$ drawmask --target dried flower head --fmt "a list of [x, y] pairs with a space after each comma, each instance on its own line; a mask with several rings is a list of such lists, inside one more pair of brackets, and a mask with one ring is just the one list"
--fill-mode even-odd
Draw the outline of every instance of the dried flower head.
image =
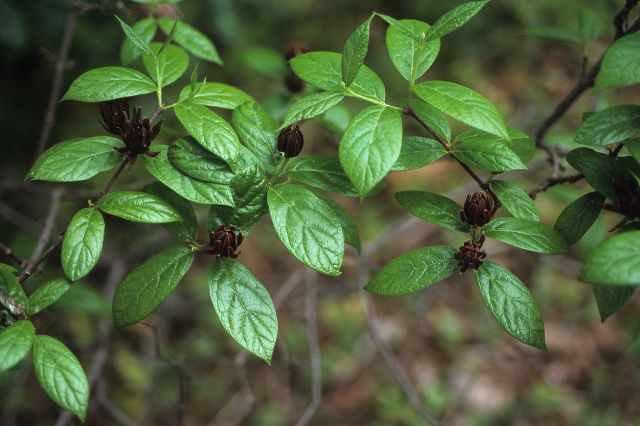
[[158, 152], [150, 151], [149, 148], [153, 139], [158, 135], [161, 127], [161, 122], [151, 128], [149, 118], [141, 119], [141, 108], [136, 108], [134, 113], [132, 119], [126, 118], [122, 124], [119, 135], [126, 147], [118, 149], [118, 152], [125, 153], [134, 158], [141, 154], [144, 154], [153, 157], [159, 154]]
[[454, 256], [458, 261], [460, 269], [460, 272], [464, 272], [470, 268], [477, 269], [482, 265], [484, 257], [486, 259], [486, 252], [482, 248], [485, 238], [483, 234], [477, 241], [466, 241], [463, 246], [461, 246]]
[[472, 226], [482, 226], [490, 221], [497, 208], [496, 203], [491, 193], [487, 192], [477, 192], [472, 194], [467, 195], [463, 208], [460, 212], [460, 217], [462, 221]]
[[279, 151], [283, 153], [288, 159], [299, 155], [303, 148], [304, 142], [304, 137], [298, 125], [291, 125], [284, 128], [280, 133], [277, 140], [278, 144], [277, 146]]
[[216, 231], [210, 231], [210, 245], [208, 253], [219, 257], [228, 258], [236, 258], [239, 253], [235, 253], [239, 246], [243, 240], [242, 232], [237, 232], [235, 227], [233, 225], [227, 230], [224, 224], [221, 224]]
[[118, 99], [99, 103], [102, 120], [101, 123], [108, 132], [115, 135], [120, 136], [125, 123], [131, 115], [129, 104], [127, 98]]

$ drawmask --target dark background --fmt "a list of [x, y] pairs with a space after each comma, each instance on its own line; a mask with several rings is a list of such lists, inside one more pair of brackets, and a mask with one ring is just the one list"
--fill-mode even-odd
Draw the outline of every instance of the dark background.
[[[108, 304], [102, 296], [124, 273], [172, 242], [158, 226], [134, 224], [108, 217], [105, 251], [100, 266], [56, 306], [35, 320], [39, 332], [54, 335], [74, 350], [87, 372], [99, 356], [108, 355], [93, 390], [87, 425], [133, 424], [174, 425], [180, 412], [187, 425], [294, 425], [311, 401], [311, 373], [306, 320], [306, 292], [317, 279], [317, 306], [323, 401], [310, 425], [421, 425], [425, 421], [418, 417], [370, 337], [371, 327], [392, 346], [425, 408], [454, 425], [532, 424], [634, 425], [640, 413], [640, 345], [634, 343], [639, 327], [637, 297], [602, 326], [589, 285], [576, 281], [580, 258], [605, 236], [614, 219], [604, 215], [569, 257], [536, 256], [495, 243], [488, 246], [489, 256], [509, 267], [528, 285], [543, 309], [549, 354], [528, 348], [505, 334], [484, 307], [469, 275], [457, 276], [409, 298], [372, 298], [369, 306], [360, 289], [356, 253], [349, 249], [340, 279], [311, 275], [284, 250], [267, 220], [260, 223], [242, 247], [241, 259], [281, 303], [278, 312], [280, 330], [272, 367], [238, 354], [240, 348], [224, 333], [210, 304], [206, 275], [211, 259], [200, 258], [175, 293], [144, 324], [112, 331]], [[494, 0], [465, 27], [443, 38], [440, 56], [425, 78], [454, 81], [476, 89], [497, 104], [511, 126], [532, 133], [579, 77], [584, 52], [593, 64], [613, 38], [613, 17], [622, 5], [621, 1]], [[292, 98], [283, 84], [281, 54], [292, 41], [305, 41], [312, 49], [340, 51], [349, 33], [374, 10], [399, 18], [415, 18], [431, 23], [459, 1], [333, 1], [185, 0], [178, 4], [185, 19], [212, 38], [225, 61], [225, 67], [199, 62], [200, 75], [245, 89], [279, 119]], [[66, 1], [4, 0], [0, 5], [0, 120], [2, 152], [0, 156], [0, 241], [11, 246], [21, 257], [29, 256], [46, 217], [54, 184], [22, 183], [35, 154], [68, 9]], [[360, 205], [355, 199], [337, 198], [356, 216], [364, 245], [375, 243], [370, 262], [373, 270], [399, 254], [426, 244], [462, 244], [459, 237], [417, 221], [408, 221], [391, 195], [397, 190], [420, 189], [452, 194], [459, 201], [473, 187], [457, 165], [444, 160], [420, 170], [389, 175], [385, 190]], [[63, 92], [77, 75], [93, 67], [116, 65], [123, 35], [113, 13], [132, 23], [141, 12], [138, 4], [126, 1], [121, 8], [80, 13], [63, 80]], [[0, 424], [53, 425], [61, 412], [39, 388], [30, 366], [0, 375]], [[67, 102], [60, 104], [49, 145], [69, 138], [102, 134], [96, 105]], [[614, 103], [639, 102], [637, 87], [611, 92], [589, 92], [552, 131], [549, 142], [567, 144], [585, 112]], [[384, 42], [385, 23], [374, 21], [367, 63], [385, 80], [389, 102], [399, 105], [407, 86], [388, 60]], [[586, 13], [602, 25], [602, 35], [587, 47], [525, 36], [528, 28], [553, 25], [575, 31]], [[104, 186], [110, 175], [105, 173], [88, 182], [67, 185], [55, 230], [62, 230], [70, 217]], [[552, 224], [565, 205], [587, 190], [586, 186], [558, 187], [537, 198], [543, 222]], [[303, 126], [307, 142], [303, 154], [336, 153], [337, 137], [315, 121]], [[528, 190], [550, 173], [541, 154], [531, 164], [533, 171], [514, 175], [514, 180]], [[58, 252], [46, 263], [46, 271], [28, 281], [28, 291], [61, 274]], [[137, 166], [115, 188], [138, 188], [151, 178]], [[164, 95], [169, 103], [188, 82], [188, 73]], [[150, 99], [137, 101], [149, 115], [154, 108]], [[182, 130], [169, 113], [164, 127]], [[364, 105], [349, 100], [347, 107], [353, 115]], [[367, 320], [367, 307], [375, 306], [376, 316]], [[406, 134], [419, 134], [419, 129], [407, 124]], [[198, 209], [203, 224], [207, 209]]]

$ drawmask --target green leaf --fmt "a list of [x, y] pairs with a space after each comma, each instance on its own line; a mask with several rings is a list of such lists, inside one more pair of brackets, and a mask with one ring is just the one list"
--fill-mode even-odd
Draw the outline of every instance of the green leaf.
[[484, 302], [488, 309], [502, 327], [511, 335], [523, 343], [545, 351], [547, 350], [545, 340], [543, 319], [538, 304], [520, 279], [504, 267], [491, 261], [485, 261], [480, 268], [474, 271], [474, 276]]
[[400, 20], [402, 27], [410, 30], [413, 36], [407, 35], [401, 28], [396, 25], [390, 25], [387, 30], [386, 35], [386, 44], [389, 55], [392, 62], [403, 78], [412, 84], [419, 78], [424, 75], [434, 62], [440, 51], [440, 40], [438, 39], [425, 43], [419, 40], [421, 34], [425, 34], [430, 27], [427, 23], [420, 21], [410, 19]]
[[363, 64], [368, 50], [370, 31], [370, 25], [374, 15], [373, 14], [350, 35], [345, 44], [341, 64], [341, 68], [342, 80], [347, 88], [355, 79], [360, 68]]
[[254, 102], [247, 102], [234, 110], [232, 115], [233, 123], [243, 144], [253, 153], [256, 158], [260, 160], [265, 170], [272, 171], [274, 167], [280, 159], [281, 155], [278, 150], [276, 137], [277, 125], [268, 113], [258, 104]]
[[153, 148], [160, 153], [155, 157], [143, 156], [142, 159], [147, 171], [159, 181], [183, 197], [195, 203], [234, 206], [232, 192], [228, 186], [199, 181], [181, 173], [169, 163], [167, 152], [168, 147], [165, 145], [158, 145]]
[[414, 113], [434, 131], [441, 136], [447, 141], [451, 141], [451, 128], [445, 116], [437, 109], [418, 98], [413, 97], [410, 101], [410, 105]]
[[55, 279], [45, 283], [30, 295], [28, 301], [28, 315], [34, 315], [42, 311], [54, 303], [67, 292], [71, 286], [67, 280], [63, 279]]
[[189, 242], [196, 242], [198, 236], [199, 228], [198, 221], [194, 210], [192, 206], [189, 202], [166, 186], [159, 182], [155, 182], [144, 187], [144, 191], [154, 195], [162, 199], [167, 203], [172, 206], [181, 217], [181, 221], [163, 224], [163, 227], [172, 235], [180, 241]]
[[287, 176], [292, 179], [307, 185], [342, 195], [356, 197], [358, 193], [342, 168], [338, 159], [335, 157], [327, 155], [320, 155], [318, 156], [307, 156], [294, 158], [289, 163], [287, 170]]
[[209, 286], [211, 299], [215, 310], [224, 328], [242, 347], [270, 364], [278, 330], [278, 323], [275, 308], [268, 292], [262, 283], [247, 269], [240, 263], [232, 259], [219, 258], [213, 263], [209, 277]]
[[169, 295], [188, 271], [193, 262], [195, 255], [190, 248], [182, 247], [174, 247], [165, 250], [153, 256], [128, 274], [120, 284], [114, 296], [113, 305], [113, 317], [115, 324], [119, 327], [129, 326], [143, 319], [152, 313]]
[[345, 172], [353, 184], [362, 199], [385, 177], [395, 163], [400, 153], [402, 145], [402, 123], [399, 111], [377, 105], [366, 108], [354, 117], [341, 139], [339, 150], [340, 162]]
[[208, 151], [191, 138], [183, 138], [175, 141], [169, 148], [167, 154], [168, 158], [172, 165], [182, 173], [200, 181], [221, 184], [228, 184], [234, 175], [230, 168], [225, 162]]
[[89, 395], [89, 384], [85, 373], [77, 358], [63, 343], [52, 337], [44, 335], [37, 335], [33, 341], [33, 360], [36, 376], [41, 386], [49, 396], [53, 400], [59, 405], [73, 413], [83, 422], [86, 417]]
[[227, 227], [233, 225], [246, 236], [261, 218], [265, 212], [267, 202], [266, 197], [267, 195], [268, 183], [263, 171], [256, 166], [244, 170], [234, 176], [230, 183], [236, 208], [224, 206], [212, 206], [209, 211], [208, 224], [208, 230], [216, 230], [220, 224], [225, 224]]
[[539, 253], [560, 254], [569, 252], [569, 248], [562, 235], [547, 225], [536, 221], [512, 217], [501, 217], [493, 220], [484, 226], [484, 233], [489, 237], [525, 250]]
[[553, 228], [560, 233], [565, 239], [570, 246], [577, 243], [592, 226], [600, 214], [605, 197], [597, 192], [591, 192], [579, 198], [567, 206], [558, 217]]
[[233, 170], [238, 160], [240, 143], [238, 137], [232, 127], [223, 119], [218, 115], [204, 106], [188, 102], [178, 104], [175, 108], [176, 116], [190, 134], [207, 150], [225, 161]]
[[617, 201], [618, 197], [615, 191], [615, 183], [624, 180], [634, 180], [626, 167], [623, 167], [622, 163], [611, 156], [601, 153], [596, 152], [588, 148], [579, 148], [570, 152], [566, 158], [569, 164], [584, 175], [586, 180], [593, 188], [613, 201]]
[[284, 184], [268, 189], [268, 205], [275, 230], [285, 247], [301, 262], [322, 273], [334, 276], [340, 275], [340, 268], [344, 254], [344, 235], [337, 216], [325, 202], [310, 190], [296, 185]]
[[398, 31], [405, 35], [405, 36], [413, 38], [417, 41], [421, 41], [421, 37], [413, 32], [410, 27], [409, 27], [402, 22], [390, 16], [386, 15], [376, 12], [374, 12], [374, 15], [379, 17], [391, 26], [395, 27]]
[[640, 33], [636, 32], [625, 36], [614, 42], [608, 49], [604, 55], [601, 68], [596, 81], [596, 88], [601, 89], [626, 86], [640, 83], [640, 59], [637, 54], [640, 49]]
[[256, 72], [273, 78], [282, 79], [287, 71], [286, 61], [282, 53], [273, 49], [256, 46], [241, 49], [240, 56], [243, 64], [249, 69]]
[[597, 285], [593, 285], [593, 290], [601, 320], [603, 322], [609, 317], [615, 313], [624, 306], [629, 299], [633, 296], [637, 287], [635, 286], [617, 286]]
[[154, 56], [151, 56], [147, 54], [143, 55], [143, 63], [148, 73], [158, 85], [164, 87], [176, 81], [183, 75], [187, 68], [189, 63], [189, 58], [187, 53], [179, 47], [169, 44], [164, 47], [161, 43], [152, 43], [151, 46]]
[[462, 4], [449, 11], [440, 17], [426, 33], [425, 41], [429, 41], [441, 38], [443, 36], [461, 27], [474, 16], [487, 4], [489, 0], [485, 0], [481, 1], [476, 1]]
[[90, 70], [81, 75], [74, 80], [65, 94], [60, 101], [71, 100], [83, 102], [100, 102], [122, 98], [142, 95], [155, 92], [156, 86], [154, 82], [148, 77], [138, 71], [123, 67], [103, 67]]
[[130, 221], [146, 223], [158, 223], [177, 222], [182, 219], [175, 209], [161, 198], [147, 193], [131, 191], [123, 191], [121, 192], [114, 192], [107, 194], [97, 202], [97, 207], [105, 213]]
[[402, 255], [394, 259], [384, 266], [369, 282], [364, 289], [372, 293], [384, 296], [400, 296], [414, 293], [451, 276], [459, 267], [458, 262], [454, 257], [456, 250], [446, 246], [433, 246], [422, 248]]
[[341, 205], [336, 201], [323, 194], [316, 193], [326, 204], [330, 206], [338, 218], [342, 228], [346, 244], [348, 244], [355, 248], [358, 253], [360, 253], [361, 245], [357, 223], [349, 212]]
[[504, 172], [514, 170], [521, 170], [526, 169], [525, 163], [523, 164], [518, 155], [505, 144], [498, 141], [491, 143], [486, 143], [486, 141], [479, 138], [471, 138], [467, 140], [458, 141], [451, 147], [451, 153], [460, 161], [472, 167], [491, 172]]
[[582, 41], [580, 37], [562, 28], [546, 26], [540, 27], [528, 28], [525, 34], [531, 36], [541, 38], [554, 40], [571, 43], [581, 43]]
[[[157, 29], [157, 25], [155, 19], [150, 18], [146, 18], [136, 22], [131, 28], [132, 28], [142, 41], [148, 45], [153, 39]], [[126, 65], [135, 60], [142, 54], [141, 50], [134, 44], [132, 40], [126, 37], [123, 42], [120, 49], [120, 58], [123, 65]]]
[[531, 137], [516, 129], [508, 129], [509, 139], [506, 139], [481, 130], [474, 129], [463, 132], [456, 137], [455, 143], [471, 142], [475, 146], [485, 145], [497, 145], [501, 144], [515, 153], [523, 164], [527, 164], [533, 157], [536, 151], [535, 144]]
[[454, 201], [446, 197], [434, 193], [419, 191], [406, 191], [394, 193], [394, 196], [401, 206], [413, 215], [421, 219], [444, 227], [448, 229], [464, 232], [469, 232], [469, 227], [460, 218], [461, 207]]
[[583, 123], [576, 133], [574, 140], [576, 143], [588, 145], [602, 146], [619, 143], [637, 135], [640, 133], [640, 105], [616, 105], [597, 112], [589, 116]]
[[585, 282], [595, 284], [618, 285], [635, 285], [640, 283], [640, 245], [638, 243], [640, 236], [640, 231], [630, 231], [617, 234], [599, 244], [592, 252], [583, 264], [581, 270], [580, 279]]
[[245, 102], [255, 101], [252, 97], [242, 90], [226, 84], [213, 82], [209, 83], [196, 83], [197, 88], [195, 94], [190, 86], [185, 86], [182, 90], [179, 97], [181, 101], [185, 100], [189, 98], [189, 102], [206, 106], [233, 110]]
[[293, 103], [289, 108], [284, 119], [283, 127], [308, 119], [318, 116], [340, 103], [344, 98], [344, 94], [341, 92], [320, 92], [300, 98]]
[[[290, 60], [290, 65], [295, 74], [309, 84], [325, 91], [345, 92], [341, 75], [341, 67], [342, 57], [341, 53], [316, 51], [296, 56]], [[369, 68], [364, 64], [358, 72], [355, 79], [348, 88], [357, 95], [380, 101], [385, 101], [385, 88], [383, 83], [377, 75]]]
[[470, 126], [509, 140], [509, 135], [502, 116], [495, 106], [486, 98], [478, 93], [464, 86], [450, 82], [433, 80], [414, 85], [413, 92], [424, 101], [444, 113], [461, 122]]
[[505, 208], [510, 213], [515, 217], [519, 218], [532, 220], [536, 222], [540, 220], [538, 208], [535, 203], [523, 189], [507, 181], [493, 180], [490, 183], [490, 189], [497, 197], [500, 202]]
[[219, 65], [224, 64], [218, 53], [216, 48], [209, 38], [199, 31], [190, 25], [182, 21], [176, 21], [172, 18], [159, 18], [158, 23], [160, 27], [165, 34], [169, 35], [175, 24], [176, 26], [174, 37], [175, 42], [181, 46], [190, 53], [199, 58], [213, 62]]
[[102, 215], [96, 208], [84, 208], [76, 213], [73, 217], [66, 230], [62, 246], [61, 255], [61, 261], [63, 269], [70, 281], [76, 281], [90, 273], [96, 265], [102, 253], [105, 230], [105, 223]]
[[399, 156], [391, 170], [396, 171], [403, 171], [417, 169], [421, 168], [436, 161], [446, 155], [447, 153], [441, 143], [435, 140], [417, 136], [403, 137], [401, 151]]
[[149, 41], [145, 40], [136, 30], [123, 21], [116, 15], [116, 18], [120, 24], [126, 36], [133, 45], [138, 49], [144, 53], [150, 56], [155, 56], [156, 52], [152, 52], [149, 46]]
[[35, 336], [35, 328], [31, 322], [24, 320], [20, 320], [0, 332], [0, 373], [10, 369], [23, 360], [31, 349], [33, 340]]
[[86, 180], [104, 171], [110, 170], [122, 161], [122, 155], [114, 149], [125, 146], [120, 140], [107, 136], [98, 136], [87, 138], [70, 140], [58, 143], [47, 150], [40, 156], [27, 175], [27, 179], [57, 182], [69, 182]]
[[4, 305], [11, 313], [17, 316], [21, 316], [26, 314], [25, 310], [28, 308], [28, 299], [21, 285], [18, 281], [16, 276], [9, 268], [2, 268], [0, 271], [0, 306]]
[[631, 139], [624, 142], [625, 147], [626, 147], [629, 152], [637, 162], [640, 162], [640, 138], [635, 138], [637, 139]]

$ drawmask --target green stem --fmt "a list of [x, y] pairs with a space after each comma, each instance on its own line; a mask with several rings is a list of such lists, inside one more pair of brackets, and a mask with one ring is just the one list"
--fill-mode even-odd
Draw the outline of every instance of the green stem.
[[273, 184], [281, 175], [286, 168], [287, 165], [290, 159], [291, 158], [285, 157], [284, 158], [281, 162], [269, 181], [269, 185], [273, 185]]
[[351, 97], [363, 100], [367, 102], [385, 107], [395, 109], [401, 111], [402, 111], [402, 108], [392, 105], [386, 103], [381, 101], [363, 96], [358, 94], [354, 92], [349, 88], [345, 88], [344, 91], [345, 91], [345, 95]]

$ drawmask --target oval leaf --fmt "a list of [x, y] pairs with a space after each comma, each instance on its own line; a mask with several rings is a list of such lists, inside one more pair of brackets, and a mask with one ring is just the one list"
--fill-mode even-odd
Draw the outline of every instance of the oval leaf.
[[287, 248], [298, 260], [316, 270], [325, 274], [335, 276], [340, 275], [340, 268], [344, 254], [344, 237], [342, 228], [336, 215], [330, 207], [320, 198], [308, 189], [296, 185], [284, 184], [268, 189], [268, 206], [276, 233]]
[[355, 79], [361, 66], [363, 65], [368, 49], [370, 30], [370, 25], [374, 15], [373, 14], [350, 35], [345, 44], [341, 64], [341, 69], [342, 79], [347, 88]]
[[179, 103], [175, 108], [176, 116], [188, 132], [206, 149], [226, 162], [233, 170], [238, 160], [240, 143], [238, 137], [232, 127], [223, 119], [218, 115], [204, 106], [195, 104], [190, 102]]
[[107, 194], [98, 201], [97, 207], [106, 213], [119, 217], [126, 220], [145, 223], [163, 223], [180, 221], [181, 217], [173, 207], [162, 199], [154, 195], [141, 192], [127, 191], [117, 192]]
[[174, 222], [163, 224], [163, 227], [172, 235], [180, 241], [189, 242], [196, 242], [198, 236], [199, 228], [198, 221], [194, 210], [191, 204], [185, 199], [158, 181], [144, 187], [145, 192], [152, 194], [162, 199], [173, 207], [179, 214], [182, 219], [178, 222]]
[[260, 281], [247, 269], [240, 263], [234, 260], [221, 258], [216, 260], [212, 266], [209, 278], [210, 295], [215, 310], [224, 328], [241, 346], [270, 364], [278, 330], [278, 323], [274, 306], [268, 292]]
[[181, 46], [190, 53], [199, 58], [222, 65], [223, 63], [215, 46], [208, 37], [190, 25], [182, 21], [177, 21], [172, 18], [167, 18], [158, 19], [159, 26], [166, 35], [170, 35], [175, 25], [175, 31], [173, 35], [175, 42]]
[[283, 127], [308, 119], [318, 116], [337, 105], [343, 100], [345, 95], [340, 92], [322, 92], [309, 95], [298, 99], [289, 108], [284, 119]]
[[33, 340], [35, 336], [35, 329], [32, 323], [25, 320], [20, 320], [0, 332], [0, 372], [3, 372], [13, 367], [25, 358], [28, 353], [31, 349]]
[[280, 159], [281, 155], [277, 148], [276, 134], [277, 128], [277, 124], [261, 106], [255, 102], [248, 102], [235, 109], [232, 116], [234, 126], [237, 131], [239, 136], [243, 143], [254, 155], [262, 163], [265, 170], [271, 171]]
[[150, 315], [169, 295], [188, 271], [192, 264], [195, 255], [190, 248], [182, 247], [173, 247], [157, 254], [150, 258], [128, 274], [120, 284], [114, 296], [113, 305], [113, 315], [114, 323], [119, 327], [132, 325]]
[[402, 255], [394, 259], [377, 272], [365, 287], [367, 291], [384, 296], [398, 296], [410, 294], [416, 292], [445, 279], [453, 274], [459, 267], [458, 262], [454, 257], [456, 250], [446, 246], [432, 246], [419, 249]]
[[27, 175], [27, 179], [57, 182], [69, 182], [86, 180], [104, 171], [110, 170], [122, 161], [123, 156], [117, 152], [115, 148], [120, 148], [125, 145], [120, 140], [106, 136], [99, 136], [88, 138], [71, 140], [59, 143], [51, 147], [40, 156]]
[[488, 309], [502, 327], [511, 335], [523, 343], [547, 351], [544, 333], [544, 325], [539, 307], [532, 295], [518, 277], [502, 266], [491, 261], [486, 261], [478, 270], [474, 270], [474, 276], [484, 302]]
[[395, 163], [400, 153], [402, 145], [402, 123], [400, 113], [396, 110], [379, 106], [371, 106], [362, 111], [351, 121], [340, 142], [339, 153], [340, 163], [362, 199], [387, 175]]
[[570, 250], [563, 237], [556, 231], [547, 225], [539, 222], [535, 221], [512, 217], [502, 217], [493, 220], [484, 226], [484, 233], [489, 237], [525, 250], [539, 253], [560, 254], [566, 253]]
[[602, 322], [622, 308], [635, 292], [637, 286], [619, 286], [597, 285], [593, 285], [593, 290], [601, 320]]
[[454, 201], [448, 198], [434, 193], [419, 191], [406, 191], [393, 194], [403, 208], [413, 215], [421, 219], [444, 227], [448, 229], [464, 232], [469, 232], [469, 227], [460, 218], [461, 207]]
[[440, 17], [429, 30], [426, 34], [425, 40], [428, 41], [438, 39], [447, 34], [461, 27], [484, 7], [490, 0], [481, 0], [462, 4], [449, 11]]
[[417, 169], [421, 168], [436, 161], [446, 155], [447, 153], [441, 143], [435, 140], [416, 136], [412, 136], [403, 138], [401, 151], [399, 156], [392, 168], [393, 171], [403, 171]]
[[222, 160], [209, 152], [191, 138], [183, 138], [175, 141], [169, 148], [167, 154], [169, 160], [180, 172], [200, 181], [222, 184], [228, 184], [234, 175], [228, 165]]
[[73, 100], [83, 102], [99, 102], [151, 93], [156, 91], [156, 85], [151, 79], [138, 71], [123, 67], [103, 67], [90, 70], [81, 75], [73, 81], [71, 85], [61, 100]]
[[640, 33], [636, 32], [625, 36], [617, 40], [609, 47], [604, 56], [599, 74], [596, 81], [596, 88], [600, 89], [627, 86], [640, 83], [640, 60], [638, 56], [640, 49]]
[[540, 221], [538, 209], [535, 203], [523, 189], [509, 182], [505, 181], [494, 180], [490, 182], [490, 189], [497, 197], [500, 202], [514, 217], [536, 221]]
[[233, 110], [245, 102], [255, 101], [251, 96], [242, 90], [226, 84], [212, 82], [210, 83], [196, 83], [196, 92], [194, 95], [191, 86], [187, 86], [183, 88], [180, 94], [180, 100], [182, 101], [187, 99], [191, 102], [196, 104]]
[[577, 243], [591, 227], [595, 222], [601, 212], [605, 197], [597, 192], [592, 192], [579, 198], [567, 206], [562, 212], [557, 219], [553, 228], [563, 236], [569, 245]]
[[71, 281], [76, 281], [85, 276], [95, 267], [102, 253], [105, 229], [105, 224], [101, 213], [96, 208], [84, 208], [75, 214], [68, 226], [63, 241], [61, 253], [61, 261], [64, 272]]
[[33, 346], [33, 359], [36, 376], [40, 384], [50, 398], [62, 407], [76, 415], [83, 423], [86, 417], [89, 396], [89, 385], [85, 372], [75, 355], [63, 344], [55, 338], [44, 335], [34, 337]]
[[502, 116], [495, 106], [486, 98], [478, 93], [464, 86], [450, 82], [433, 80], [421, 83], [413, 87], [414, 93], [427, 103], [444, 113], [461, 122], [470, 126], [509, 140], [509, 135]]
[[183, 75], [187, 68], [189, 63], [189, 58], [187, 54], [183, 49], [171, 44], [164, 46], [160, 43], [152, 43], [151, 46], [154, 56], [143, 54], [143, 63], [148, 73], [158, 85], [164, 87], [176, 81]]
[[588, 116], [576, 133], [574, 140], [576, 143], [588, 145], [603, 146], [622, 142], [640, 133], [640, 105], [617, 105], [602, 110]]
[[612, 236], [601, 243], [596, 247], [583, 264], [581, 270], [580, 279], [585, 282], [595, 284], [622, 285], [635, 285], [640, 283], [640, 244], [638, 244], [640, 236], [640, 231], [630, 231]]
[[168, 159], [166, 145], [158, 145], [153, 148], [160, 153], [155, 157], [143, 156], [142, 159], [147, 171], [159, 181], [183, 197], [195, 203], [234, 206], [233, 197], [230, 189], [227, 185], [223, 185], [200, 181], [184, 174], [172, 166]]
[[[153, 39], [157, 29], [155, 19], [150, 18], [146, 18], [136, 22], [131, 28], [135, 31], [143, 42], [149, 44]], [[123, 42], [120, 49], [120, 58], [123, 65], [126, 65], [140, 57], [141, 51], [127, 36]]]
[[46, 283], [41, 286], [29, 296], [28, 303], [28, 311], [29, 315], [35, 315], [53, 304], [69, 290], [70, 286], [69, 282], [63, 279], [55, 279]]
[[358, 195], [356, 190], [342, 168], [338, 159], [334, 157], [326, 155], [320, 155], [318, 156], [310, 156], [298, 157], [291, 160], [287, 169], [287, 176], [304, 184], [317, 188], [329, 191], [337, 194], [354, 197]]
[[426, 23], [421, 21], [409, 19], [399, 21], [403, 27], [410, 30], [414, 36], [407, 35], [401, 28], [396, 25], [390, 25], [387, 30], [386, 35], [386, 44], [389, 55], [392, 62], [403, 78], [412, 84], [430, 68], [438, 55], [440, 50], [440, 40], [434, 40], [426, 43], [418, 41], [420, 34], [426, 33], [430, 26]]

